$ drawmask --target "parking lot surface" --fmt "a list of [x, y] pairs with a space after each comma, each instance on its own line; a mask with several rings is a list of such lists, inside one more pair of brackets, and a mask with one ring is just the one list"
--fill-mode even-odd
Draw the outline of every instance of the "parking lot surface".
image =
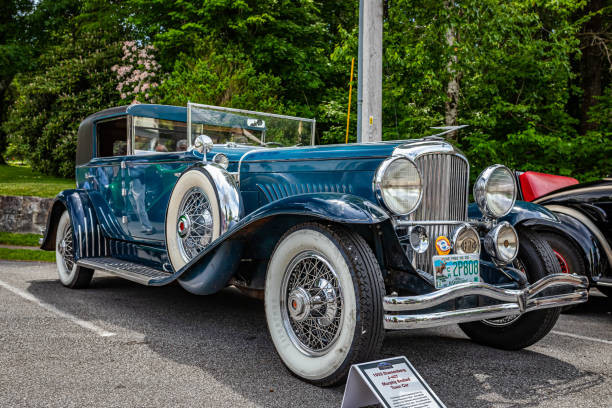
[[[146, 407], [187, 406], [222, 407], [250, 406], [273, 407], [339, 407], [345, 386], [321, 389], [294, 378], [283, 366], [276, 354], [267, 331], [263, 302], [245, 297], [230, 288], [207, 298], [191, 295], [177, 285], [158, 288], [149, 288], [98, 272], [88, 290], [71, 290], [60, 286], [53, 264], [0, 261], [0, 407], [53, 406], [59, 407], [106, 406]], [[589, 302], [562, 316], [551, 334], [535, 345], [518, 352], [506, 352], [473, 344], [456, 326], [388, 333], [379, 358], [405, 355], [448, 407], [612, 407], [612, 302], [596, 293]]]

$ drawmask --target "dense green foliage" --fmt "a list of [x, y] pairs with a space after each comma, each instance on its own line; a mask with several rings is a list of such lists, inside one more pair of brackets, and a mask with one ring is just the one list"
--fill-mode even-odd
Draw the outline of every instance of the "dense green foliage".
[[[0, 34], [0, 58], [3, 44], [9, 44], [19, 57], [13, 71], [1, 74], [12, 81], [5, 94], [7, 112], [0, 120], [11, 142], [5, 156], [24, 157], [36, 170], [68, 176], [72, 173], [75, 133], [81, 118], [105, 107], [137, 101], [184, 105], [187, 101], [306, 116], [317, 118], [317, 143], [344, 142], [350, 62], [357, 54], [359, 1], [287, 0], [115, 0], [110, 2], [98, 0], [13, 0], [11, 19], [11, 36]], [[383, 105], [383, 139], [405, 139], [433, 133], [429, 128], [448, 122], [471, 125], [454, 139], [470, 158], [474, 176], [485, 166], [498, 161], [520, 170], [535, 170], [575, 176], [582, 181], [598, 178], [612, 171], [610, 61], [607, 57], [612, 9], [600, 0], [560, 0], [535, 2], [531, 0], [398, 0], [385, 2]], [[454, 79], [459, 85], [456, 115], [450, 119], [448, 85]], [[350, 140], [356, 140], [356, 95], [353, 95]]]

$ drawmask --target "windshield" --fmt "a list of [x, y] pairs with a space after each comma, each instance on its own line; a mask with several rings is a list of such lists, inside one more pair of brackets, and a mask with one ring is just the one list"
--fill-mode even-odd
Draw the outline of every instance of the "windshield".
[[188, 127], [190, 131], [190, 144], [201, 134], [209, 136], [215, 144], [221, 144], [234, 143], [244, 145], [271, 147], [307, 146], [314, 144], [315, 120], [281, 115], [196, 104], [188, 102]]

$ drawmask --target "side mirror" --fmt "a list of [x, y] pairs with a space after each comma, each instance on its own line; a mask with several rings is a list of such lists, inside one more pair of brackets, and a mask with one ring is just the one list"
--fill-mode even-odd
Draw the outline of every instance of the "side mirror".
[[208, 152], [213, 148], [213, 142], [212, 140], [209, 136], [202, 134], [198, 136], [194, 142], [193, 146], [191, 146], [190, 150], [195, 150], [200, 153], [204, 155]]

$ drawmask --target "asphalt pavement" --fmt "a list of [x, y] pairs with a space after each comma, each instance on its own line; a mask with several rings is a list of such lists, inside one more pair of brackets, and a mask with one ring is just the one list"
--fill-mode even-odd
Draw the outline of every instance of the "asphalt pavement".
[[[206, 297], [190, 295], [177, 285], [150, 289], [97, 271], [90, 289], [72, 290], [62, 287], [56, 276], [54, 264], [0, 261], [0, 407], [82, 407], [86, 406], [105, 407], [227, 407], [250, 406], [273, 407], [339, 407], [345, 387], [317, 388], [294, 377], [284, 368], [275, 352], [267, 331], [263, 302], [246, 297], [231, 289]], [[612, 301], [595, 293], [589, 303], [563, 315], [551, 333], [537, 344], [519, 352], [502, 351], [473, 344], [456, 326], [387, 334], [380, 358], [405, 355], [448, 407], [612, 407]]]

